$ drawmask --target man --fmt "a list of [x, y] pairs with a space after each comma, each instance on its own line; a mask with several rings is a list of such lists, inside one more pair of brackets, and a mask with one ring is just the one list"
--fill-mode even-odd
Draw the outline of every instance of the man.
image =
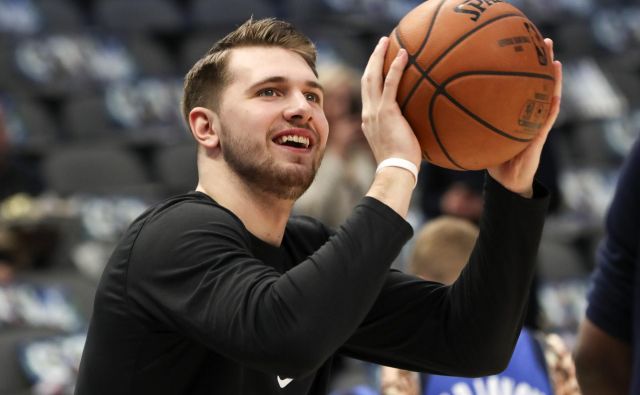
[[389, 271], [389, 265], [413, 231], [405, 220], [421, 157], [419, 144], [395, 101], [398, 82], [409, 57], [401, 50], [385, 80], [381, 71], [389, 39], [380, 39], [362, 77], [363, 129], [379, 168], [370, 190], [343, 225], [334, 232], [308, 217], [288, 218], [295, 200], [309, 185], [320, 162], [329, 131], [322, 109], [323, 92], [315, 73], [315, 50], [311, 42], [286, 22], [270, 20], [249, 21], [221, 40], [187, 73], [183, 108], [198, 147], [199, 182], [196, 191], [167, 200], [150, 209], [132, 224], [109, 261], [98, 288], [77, 387], [76, 394], [326, 394], [333, 355], [340, 354], [409, 369], [472, 375], [499, 371], [506, 365], [519, 331], [547, 201], [533, 179], [541, 148], [559, 108], [561, 68], [556, 64], [558, 85], [551, 119], [540, 136], [516, 159], [490, 170], [487, 191], [487, 208], [480, 239], [465, 275], [450, 292], [396, 271]]
[[640, 328], [640, 189], [640, 141], [637, 141], [631, 150], [622, 169], [614, 197], [608, 212], [606, 222], [606, 236], [598, 251], [597, 258], [598, 265], [592, 277], [593, 286], [588, 298], [588, 305], [585, 318], [580, 326], [576, 350], [576, 366], [579, 382], [585, 395], [600, 394], [623, 395], [640, 393], [640, 348], [638, 339]]

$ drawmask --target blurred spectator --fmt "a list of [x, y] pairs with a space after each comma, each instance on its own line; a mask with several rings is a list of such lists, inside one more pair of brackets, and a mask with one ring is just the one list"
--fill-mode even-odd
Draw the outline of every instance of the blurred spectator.
[[[575, 376], [575, 371], [570, 353], [558, 336], [538, 333], [525, 326], [516, 345], [510, 364], [502, 374], [485, 378], [461, 378], [422, 374], [422, 375], [387, 367], [382, 367], [381, 378], [382, 395], [418, 395], [471, 393], [472, 389], [485, 388], [488, 394], [491, 388], [503, 387], [508, 384], [514, 389], [514, 393], [540, 393], [560, 395], [580, 394]], [[417, 235], [417, 239], [409, 267], [410, 271], [426, 280], [453, 286], [460, 273], [464, 268], [478, 236], [478, 228], [469, 221], [449, 216], [444, 216], [427, 223]]]
[[33, 166], [19, 159], [11, 150], [5, 123], [3, 110], [0, 107], [0, 201], [18, 193], [26, 193], [32, 195], [37, 195], [43, 191], [43, 185], [41, 179], [36, 170]]
[[13, 279], [14, 273], [14, 267], [20, 265], [24, 264], [25, 258], [24, 253], [20, 247], [16, 237], [10, 230], [0, 226], [0, 285], [9, 283]]
[[422, 166], [419, 183], [419, 187], [421, 191], [421, 208], [426, 219], [436, 218], [441, 215], [450, 215], [466, 219], [475, 222], [479, 220], [483, 207], [482, 188], [484, 181], [483, 171], [458, 171], [443, 168], [424, 162]]
[[[6, 221], [4, 217], [0, 217], [0, 284], [9, 283], [18, 272], [24, 272], [46, 268], [52, 264], [60, 239], [60, 233], [58, 228], [52, 224], [27, 221]], [[17, 196], [1, 206], [3, 211], [10, 211], [13, 203], [21, 204], [26, 203], [26, 196]]]
[[329, 125], [330, 131], [324, 158], [313, 183], [296, 204], [296, 210], [300, 213], [313, 216], [333, 227], [339, 226], [369, 187], [375, 172], [375, 163], [361, 131], [360, 104], [360, 74], [342, 63], [320, 65], [318, 72], [325, 91], [324, 108]]
[[[425, 161], [422, 166], [419, 183], [421, 195], [420, 205], [425, 219], [434, 218], [442, 214], [455, 216], [477, 222], [480, 217], [483, 206], [482, 189], [484, 181], [484, 171], [459, 171], [442, 168], [431, 164]], [[553, 131], [543, 149], [540, 166], [535, 177], [551, 191], [551, 200], [548, 213], [558, 212], [561, 200], [561, 194], [558, 182], [559, 170], [555, 150]]]
[[580, 326], [576, 354], [578, 377], [585, 394], [640, 394], [640, 345], [638, 337], [640, 329], [640, 255], [640, 168], [640, 140], [634, 146], [622, 170], [613, 202], [607, 215], [606, 224], [606, 236], [597, 254], [597, 267], [592, 278], [593, 288], [588, 297], [588, 306], [585, 319]]
[[[35, 195], [43, 191], [43, 186], [41, 180], [33, 168], [15, 156], [11, 151], [2, 108], [0, 108], [0, 202], [20, 193]], [[4, 223], [0, 223], [0, 283], [9, 282], [13, 277], [15, 268], [23, 268], [32, 264], [34, 259], [41, 253], [39, 244], [34, 246], [25, 245], [31, 232], [19, 232]]]

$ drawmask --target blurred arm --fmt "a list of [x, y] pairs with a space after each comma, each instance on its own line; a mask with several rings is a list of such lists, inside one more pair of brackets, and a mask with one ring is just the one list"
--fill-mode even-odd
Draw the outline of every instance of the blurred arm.
[[606, 333], [587, 318], [581, 324], [575, 358], [578, 380], [584, 395], [629, 395], [629, 386], [631, 375], [631, 351], [630, 344], [620, 340]]

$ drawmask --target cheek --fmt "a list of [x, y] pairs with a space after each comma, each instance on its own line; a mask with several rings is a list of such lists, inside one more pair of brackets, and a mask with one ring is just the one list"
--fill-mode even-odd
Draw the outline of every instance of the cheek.
[[267, 131], [275, 123], [281, 119], [281, 112], [274, 108], [267, 106], [255, 106], [252, 108], [246, 108], [236, 113], [236, 118], [239, 123], [245, 125], [253, 131]]
[[234, 110], [225, 112], [225, 113], [221, 120], [224, 128], [226, 129], [227, 134], [233, 133], [232, 138], [239, 141], [244, 141], [245, 145], [257, 135], [256, 131], [261, 129], [261, 124], [259, 120], [260, 119], [257, 113], [248, 109], [234, 109]]
[[325, 145], [328, 138], [329, 131], [329, 127], [327, 119], [324, 114], [325, 113], [319, 113], [316, 119], [317, 119], [316, 126], [316, 130], [319, 134], [321, 139], [321, 142], [323, 146]]

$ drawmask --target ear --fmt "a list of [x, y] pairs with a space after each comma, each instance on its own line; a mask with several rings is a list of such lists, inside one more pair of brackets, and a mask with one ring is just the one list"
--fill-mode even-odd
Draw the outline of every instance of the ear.
[[189, 114], [189, 123], [191, 131], [198, 144], [206, 148], [211, 149], [219, 147], [220, 140], [219, 139], [220, 124], [218, 114], [211, 110], [203, 107], [194, 107]]

